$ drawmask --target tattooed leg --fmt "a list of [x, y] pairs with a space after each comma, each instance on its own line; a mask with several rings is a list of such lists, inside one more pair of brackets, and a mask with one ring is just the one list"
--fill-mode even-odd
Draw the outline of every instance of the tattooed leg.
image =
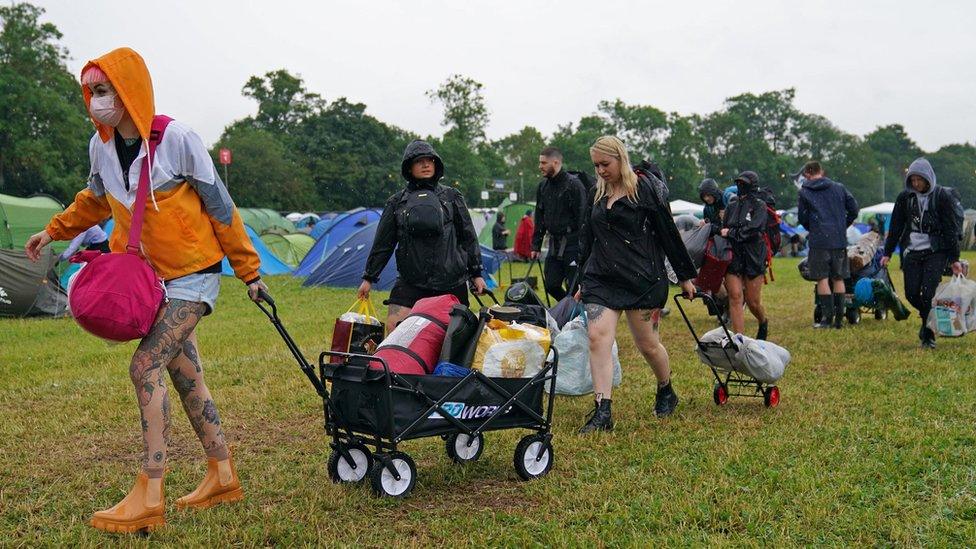
[[647, 362], [652, 368], [660, 385], [666, 385], [670, 379], [671, 374], [668, 354], [665, 348], [661, 343], [659, 330], [660, 322], [660, 309], [652, 309], [648, 310], [639, 310], [627, 311], [628, 324], [636, 345]]
[[150, 478], [161, 478], [165, 464], [167, 444], [170, 427], [170, 411], [166, 385], [162, 374], [163, 366], [168, 365], [181, 350], [183, 342], [192, 331], [205, 310], [206, 305], [174, 299], [163, 306], [149, 334], [141, 340], [130, 363], [130, 377], [134, 385], [140, 408], [144, 442], [143, 468]]
[[608, 309], [598, 304], [589, 303], [584, 306], [588, 321], [595, 321], [599, 319]]
[[602, 306], [594, 304], [586, 304], [587, 322], [590, 353], [590, 367], [593, 380], [594, 394], [599, 396], [597, 400], [612, 398], [612, 381], [613, 373], [612, 348], [620, 313]]
[[174, 386], [179, 394], [184, 409], [191, 424], [207, 455], [220, 461], [229, 457], [216, 406], [209, 390], [204, 381], [202, 368], [197, 350], [195, 332], [184, 341], [181, 353], [168, 364], [167, 368]]

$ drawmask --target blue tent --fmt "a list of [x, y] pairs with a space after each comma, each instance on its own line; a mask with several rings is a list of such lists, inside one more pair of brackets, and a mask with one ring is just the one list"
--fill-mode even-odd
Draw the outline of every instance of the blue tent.
[[[379, 220], [381, 210], [375, 209], [356, 208], [345, 212], [340, 213], [328, 218], [324, 218], [315, 224], [309, 235], [317, 240], [325, 234], [334, 230], [346, 230], [346, 228], [357, 226], [361, 227]], [[349, 230], [340, 240], [352, 233]]]
[[316, 239], [315, 245], [308, 252], [294, 272], [294, 276], [308, 276], [320, 266], [328, 255], [355, 232], [379, 220], [380, 214], [379, 210], [358, 208], [338, 215], [331, 219], [320, 221], [309, 235]]
[[[324, 255], [303, 283], [304, 286], [320, 285], [334, 287], [358, 287], [362, 281], [367, 259], [373, 244], [378, 223], [374, 222], [354, 232]], [[392, 258], [381, 272], [378, 282], [373, 285], [373, 289], [384, 290], [391, 289], [397, 277], [395, 258]], [[317, 246], [330, 235], [325, 235], [315, 246]]]
[[[261, 265], [259, 271], [260, 275], [268, 275], [287, 274], [291, 272], [290, 267], [277, 258], [254, 231], [250, 226], [244, 226], [252, 244], [260, 257]], [[222, 274], [226, 276], [235, 276], [233, 271], [226, 257], [222, 261]]]
[[[320, 285], [334, 287], [345, 287], [354, 288], [360, 285], [368, 256], [372, 247], [378, 223], [372, 223], [355, 232], [331, 250], [303, 283], [304, 286]], [[372, 285], [374, 289], [385, 290], [391, 289], [397, 277], [395, 257], [391, 257], [390, 261], [381, 272], [378, 283]], [[487, 275], [494, 273], [500, 268], [501, 258], [499, 254], [482, 245], [481, 249], [484, 272]], [[486, 281], [491, 289], [497, 285], [490, 276], [486, 276]]]

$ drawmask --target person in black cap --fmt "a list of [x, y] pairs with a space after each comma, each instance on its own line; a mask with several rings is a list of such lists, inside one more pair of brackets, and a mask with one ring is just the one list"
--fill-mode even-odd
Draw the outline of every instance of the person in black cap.
[[537, 188], [535, 223], [532, 244], [532, 259], [537, 259], [541, 252], [545, 235], [549, 235], [549, 247], [544, 266], [544, 284], [546, 290], [557, 302], [574, 289], [568, 287], [576, 279], [577, 265], [577, 256], [579, 252], [579, 232], [583, 222], [586, 192], [583, 183], [576, 177], [562, 169], [563, 152], [553, 147], [547, 147], [540, 152], [540, 170], [545, 178]]
[[711, 225], [711, 235], [714, 236], [720, 233], [722, 226], [725, 207], [722, 196], [723, 194], [715, 180], [710, 178], [707, 178], [701, 181], [698, 189], [700, 198], [704, 204], [702, 225], [707, 223]]
[[508, 238], [510, 231], [505, 227], [506, 219], [504, 211], [499, 210], [496, 215], [496, 221], [492, 228], [492, 249], [496, 251], [505, 252], [509, 248], [508, 243]]
[[733, 257], [725, 278], [725, 284], [729, 297], [729, 314], [734, 332], [742, 333], [744, 329], [743, 301], [760, 324], [756, 339], [765, 340], [768, 334], [768, 320], [762, 303], [761, 296], [767, 262], [767, 244], [764, 236], [768, 216], [766, 203], [759, 194], [759, 177], [754, 171], [744, 171], [735, 179], [737, 199], [729, 202], [720, 234], [732, 243]]
[[407, 183], [406, 188], [389, 197], [379, 221], [374, 241], [358, 293], [358, 298], [365, 299], [395, 250], [398, 278], [386, 303], [388, 307], [387, 327], [391, 329], [404, 319], [417, 301], [423, 298], [452, 293], [464, 304], [468, 304], [468, 281], [473, 282], [475, 294], [483, 292], [486, 286], [482, 274], [481, 254], [476, 232], [461, 193], [456, 189], [438, 184], [444, 173], [443, 163], [430, 144], [416, 139], [407, 146], [403, 156], [401, 172]]

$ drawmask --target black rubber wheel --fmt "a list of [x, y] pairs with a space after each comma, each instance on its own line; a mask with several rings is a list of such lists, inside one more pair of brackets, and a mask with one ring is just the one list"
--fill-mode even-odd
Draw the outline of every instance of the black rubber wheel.
[[405, 453], [397, 451], [389, 454], [388, 457], [400, 478], [396, 478], [384, 464], [384, 460], [378, 456], [374, 460], [370, 475], [371, 486], [374, 493], [378, 496], [399, 499], [407, 497], [415, 486], [417, 473], [416, 466], [411, 457]]
[[874, 311], [874, 318], [877, 320], [885, 320], [887, 317], [887, 309], [881, 308], [876, 308]]
[[777, 386], [771, 386], [766, 388], [763, 392], [764, 400], [764, 405], [770, 408], [778, 406], [780, 399], [780, 392]]
[[455, 433], [448, 436], [445, 443], [446, 453], [454, 462], [459, 464], [478, 460], [482, 454], [484, 449], [484, 438], [481, 433], [473, 437], [463, 433]]
[[348, 461], [337, 450], [333, 450], [330, 455], [327, 466], [329, 476], [333, 483], [358, 483], [365, 479], [369, 473], [373, 463], [372, 453], [365, 445], [358, 443], [344, 445], [352, 460], [352, 464]]
[[524, 436], [516, 447], [514, 454], [514, 466], [519, 477], [526, 481], [544, 476], [552, 469], [554, 458], [551, 442], [544, 435], [538, 434]]
[[721, 406], [725, 405], [728, 401], [729, 396], [727, 386], [721, 383], [716, 382], [714, 386], [713, 391], [713, 400], [715, 404]]

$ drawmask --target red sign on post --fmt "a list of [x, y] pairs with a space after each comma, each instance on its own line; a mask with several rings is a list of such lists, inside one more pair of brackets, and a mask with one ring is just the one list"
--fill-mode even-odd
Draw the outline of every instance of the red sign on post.
[[221, 148], [219, 152], [219, 162], [223, 165], [228, 165], [232, 163], [232, 154], [230, 149], [226, 148]]

